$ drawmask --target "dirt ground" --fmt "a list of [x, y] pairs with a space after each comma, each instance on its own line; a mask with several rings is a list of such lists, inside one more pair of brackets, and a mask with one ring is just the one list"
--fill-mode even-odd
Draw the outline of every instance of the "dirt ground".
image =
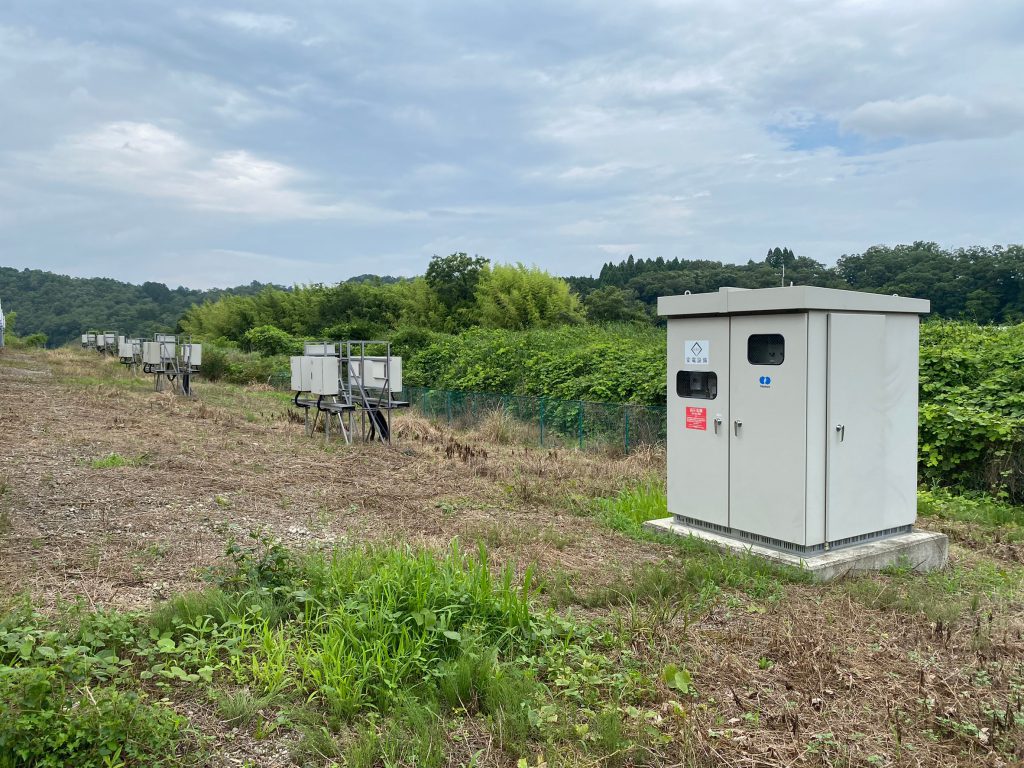
[[[229, 539], [262, 527], [295, 547], [317, 542], [406, 542], [444, 548], [456, 537], [466, 544], [484, 541], [498, 560], [566, 574], [576, 583], [597, 584], [624, 577], [644, 562], [672, 568], [677, 549], [616, 534], [582, 512], [574, 500], [606, 495], [662, 469], [662, 457], [654, 452], [619, 458], [496, 444], [481, 434], [447, 433], [411, 415], [400, 416], [394, 445], [323, 446], [322, 437], [306, 437], [288, 402], [274, 393], [196, 382], [194, 399], [153, 391], [150, 376], [133, 379], [115, 363], [83, 351], [26, 352], [7, 350], [0, 356], [0, 475], [6, 524], [0, 528], [0, 589], [6, 594], [28, 593], [43, 607], [83, 597], [90, 605], [146, 608], [170, 594], [199, 587], [205, 570], [217, 563]], [[635, 638], [648, 649], [653, 662], [685, 656], [699, 694], [678, 737], [692, 742], [686, 753], [699, 764], [742, 766], [1011, 766], [1024, 759], [1024, 620], [1021, 590], [1000, 593], [970, 579], [973, 571], [1018, 574], [1019, 549], [972, 540], [970, 547], [952, 546], [953, 576], [934, 583], [938, 601], [963, 599], [962, 590], [977, 590], [970, 611], [944, 623], [914, 606], [884, 599], [886, 592], [905, 590], [904, 582], [878, 577], [868, 585], [786, 586], [783, 599], [759, 601], [728, 595], [699, 617], [664, 623]], [[223, 735], [225, 764], [287, 765], [284, 750], [234, 732]], [[211, 712], [198, 707], [188, 713], [199, 727], [217, 729]]]

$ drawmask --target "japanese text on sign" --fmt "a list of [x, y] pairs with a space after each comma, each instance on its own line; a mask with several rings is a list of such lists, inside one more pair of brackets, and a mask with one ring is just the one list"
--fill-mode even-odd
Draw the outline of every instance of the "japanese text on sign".
[[710, 349], [710, 341], [706, 339], [702, 340], [686, 340], [684, 347], [684, 362], [688, 365], [706, 365], [709, 363]]
[[707, 409], [702, 407], [691, 407], [687, 406], [685, 414], [685, 425], [686, 429], [702, 430], [706, 432], [707, 426]]

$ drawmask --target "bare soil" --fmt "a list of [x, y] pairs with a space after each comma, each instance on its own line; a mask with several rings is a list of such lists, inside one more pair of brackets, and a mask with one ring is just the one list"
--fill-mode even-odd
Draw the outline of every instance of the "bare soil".
[[[585, 499], [609, 495], [664, 468], [658, 452], [620, 458], [494, 443], [481, 434], [447, 432], [409, 413], [398, 416], [395, 444], [324, 445], [322, 436], [306, 437], [287, 400], [272, 392], [197, 382], [193, 399], [153, 391], [150, 377], [134, 379], [114, 362], [83, 351], [25, 352], [6, 350], [0, 356], [0, 583], [3, 594], [28, 593], [43, 608], [81, 598], [91, 605], [143, 609], [172, 594], [201, 587], [205, 571], [218, 563], [229, 540], [262, 528], [299, 547], [326, 542], [399, 542], [442, 548], [458, 537], [467, 546], [483, 540], [498, 560], [567, 575], [578, 584], [604, 584], [648, 562], [673, 567], [678, 550], [611, 532], [586, 513]], [[1012, 766], [1024, 759], [1024, 618], [1021, 594], [976, 594], [971, 610], [948, 622], [930, 618], [928, 610], [867, 601], [854, 584], [786, 587], [783, 599], [758, 601], [728, 593], [702, 616], [646, 626], [633, 640], [657, 669], [669, 660], [686, 662], [698, 691], [678, 729], [680, 764], [747, 766]], [[216, 739], [223, 764], [289, 765], [283, 745], [226, 728], [208, 704], [192, 702], [183, 706], [196, 725]], [[974, 566], [1010, 571], [1020, 568], [1021, 548], [977, 535], [952, 550], [953, 565], [968, 573]], [[891, 584], [881, 575], [872, 580], [884, 594]]]

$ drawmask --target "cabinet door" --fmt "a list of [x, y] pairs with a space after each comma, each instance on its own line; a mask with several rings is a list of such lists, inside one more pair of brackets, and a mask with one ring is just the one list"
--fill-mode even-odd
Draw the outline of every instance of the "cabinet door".
[[832, 542], [897, 526], [899, 521], [891, 521], [886, 497], [889, 472], [887, 464], [887, 391], [890, 375], [887, 363], [887, 329], [885, 315], [871, 314], [830, 313], [828, 317], [828, 353], [826, 523], [826, 539]]
[[729, 408], [729, 318], [694, 318], [670, 320], [668, 326], [667, 434], [669, 463], [667, 475], [668, 508], [670, 513], [722, 526], [728, 526]]
[[806, 430], [807, 344], [808, 323], [806, 313], [732, 317], [731, 333], [730, 434], [730, 524], [734, 529], [801, 545], [806, 544]]

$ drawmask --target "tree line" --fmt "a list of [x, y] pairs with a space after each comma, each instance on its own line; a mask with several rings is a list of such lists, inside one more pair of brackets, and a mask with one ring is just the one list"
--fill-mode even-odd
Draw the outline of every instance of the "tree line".
[[934, 243], [919, 241], [909, 245], [873, 246], [861, 253], [840, 256], [834, 268], [795, 254], [788, 248], [772, 248], [764, 259], [739, 265], [706, 260], [629, 258], [618, 263], [605, 263], [597, 277], [573, 277], [567, 279], [595, 319], [625, 319], [642, 311], [652, 312], [658, 296], [678, 294], [690, 289], [693, 293], [712, 291], [724, 285], [746, 288], [764, 288], [790, 283], [903, 295], [931, 300], [933, 314], [948, 318], [970, 319], [980, 323], [1015, 322], [1024, 318], [1024, 246], [1018, 245], [945, 249]]
[[77, 339], [85, 330], [118, 331], [134, 335], [146, 335], [175, 328], [183, 315], [190, 307], [228, 295], [256, 294], [269, 286], [256, 282], [230, 289], [196, 290], [180, 287], [172, 290], [162, 283], [151, 282], [135, 285], [107, 278], [77, 278], [34, 269], [19, 270], [0, 266], [0, 296], [5, 310], [14, 316], [13, 330], [20, 335], [39, 339], [41, 334], [50, 345], [58, 345]]
[[761, 288], [793, 283], [930, 298], [934, 315], [986, 323], [1006, 323], [1024, 320], [1024, 247], [1018, 245], [945, 249], [934, 243], [920, 241], [911, 244], [870, 247], [862, 253], [842, 255], [832, 268], [780, 246], [768, 250], [764, 258], [738, 265], [702, 259], [628, 259], [604, 264], [597, 276], [556, 277], [540, 269], [519, 264], [493, 264], [483, 257], [457, 253], [432, 258], [423, 276], [412, 278], [364, 275], [336, 284], [303, 285], [287, 288], [254, 282], [237, 288], [200, 291], [148, 282], [138, 286], [104, 278], [80, 279], [34, 270], [0, 269], [0, 296], [16, 316], [20, 334], [43, 333], [56, 345], [76, 338], [85, 328], [114, 329], [145, 335], [162, 330], [175, 330], [248, 348], [282, 351], [297, 337], [377, 337], [409, 329], [453, 333], [476, 327], [516, 330], [551, 328], [575, 323], [655, 323], [658, 296], [713, 291], [722, 286]]

